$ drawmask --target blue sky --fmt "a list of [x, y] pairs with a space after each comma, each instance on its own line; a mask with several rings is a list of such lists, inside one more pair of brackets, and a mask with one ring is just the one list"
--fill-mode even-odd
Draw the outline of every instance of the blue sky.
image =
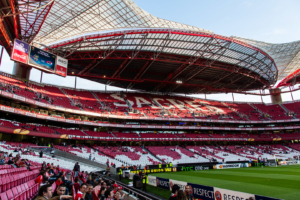
[[[151, 14], [158, 17], [206, 29], [212, 31], [216, 34], [227, 36], [236, 36], [258, 40], [273, 43], [282, 43], [300, 40], [300, 28], [299, 24], [300, 14], [299, 10], [300, 6], [300, 0], [244, 0], [210, 0], [208, 1], [200, 0], [135, 0], [137, 5]], [[43, 73], [43, 83], [54, 84], [58, 84], [62, 86], [74, 87], [74, 77], [70, 77], [64, 78]], [[103, 85], [78, 78], [77, 86], [82, 89], [101, 90], [105, 89]], [[1, 65], [0, 70], [8, 73], [12, 73], [13, 64], [10, 60], [8, 55], [5, 54]], [[256, 96], [244, 95], [236, 94], [234, 97], [236, 101], [261, 101], [261, 97]], [[232, 100], [232, 94], [220, 94], [216, 95], [209, 95], [207, 98], [219, 100]], [[37, 69], [32, 69], [30, 80], [39, 82], [41, 74]], [[290, 93], [283, 94], [283, 100], [290, 101], [291, 97]], [[300, 99], [300, 92], [294, 92], [294, 99]], [[270, 97], [263, 97], [264, 102], [269, 103]], [[109, 87], [109, 89], [119, 90], [120, 89]], [[199, 95], [199, 97], [204, 98], [204, 95]]]

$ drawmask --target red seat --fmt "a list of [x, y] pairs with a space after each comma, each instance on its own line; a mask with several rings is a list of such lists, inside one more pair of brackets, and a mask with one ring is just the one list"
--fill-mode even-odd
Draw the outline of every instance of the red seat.
[[0, 196], [1, 200], [8, 200], [6, 193], [1, 193]]
[[26, 194], [28, 200], [29, 199], [32, 197], [32, 191], [28, 185], [29, 184], [25, 183], [24, 186], [26, 190], [26, 191], [27, 196]]
[[14, 194], [13, 196], [12, 190], [7, 190], [6, 193], [8, 200], [13, 200], [14, 198]]
[[14, 200], [21, 200], [19, 199], [20, 195], [16, 187], [13, 187], [15, 188], [11, 188], [13, 189], [11, 190], [13, 194], [14, 198]]
[[20, 199], [25, 200], [29, 199], [28, 196], [29, 198], [28, 193], [25, 187], [25, 184], [22, 184], [20, 187], [20, 188], [22, 192], [22, 198]]

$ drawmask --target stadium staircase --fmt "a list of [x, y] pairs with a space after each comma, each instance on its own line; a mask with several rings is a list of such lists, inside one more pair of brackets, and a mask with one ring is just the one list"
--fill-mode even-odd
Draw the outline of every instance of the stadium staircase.
[[151, 155], [160, 161], [162, 163], [164, 163], [164, 161], [158, 157], [156, 156], [151, 152], [142, 146], [141, 147], [144, 151], [149, 152], [147, 153]]
[[151, 100], [154, 104], [155, 105], [163, 110], [163, 108], [158, 102], [154, 101], [154, 99], [148, 94], [146, 95], [150, 98], [148, 99], [152, 99]]
[[112, 135], [116, 138], [118, 138], [112, 133], [114, 132], [108, 132]]
[[[261, 114], [263, 115], [266, 113], [264, 113], [259, 109], [257, 107], [250, 103], [247, 104], [250, 105], [253, 109], [257, 111]], [[269, 117], [268, 118], [269, 120], [273, 120]]]
[[91, 92], [92, 94], [95, 98], [96, 100], [97, 98], [97, 101], [102, 105], [100, 106], [105, 107], [103, 103], [101, 102], [103, 101], [100, 101], [96, 94], [93, 92]]
[[83, 111], [85, 111], [80, 107], [76, 106], [72, 98], [70, 98], [70, 96], [61, 88], [58, 89], [71, 101], [73, 105], [77, 107]]
[[[54, 152], [55, 157], [61, 160], [67, 160], [71, 162], [74, 162], [74, 166], [76, 162], [82, 163], [87, 166], [95, 167], [99, 169], [99, 171], [106, 169], [106, 166], [103, 164], [92, 161], [75, 155], [67, 152], [56, 149], [55, 150], [55, 154]], [[53, 155], [48, 152], [44, 152], [45, 155], [51, 156]], [[37, 152], [37, 150], [32, 148], [29, 149], [31, 149]], [[72, 170], [71, 168], [70, 170]]]
[[191, 151], [190, 149], [180, 146], [182, 148], [188, 151], [198, 155], [202, 157], [203, 158], [208, 159], [199, 153], [195, 151]]
[[[177, 101], [172, 95], [171, 97], [172, 99], [179, 104], [183, 106], [184, 106], [185, 109], [190, 111], [192, 114], [194, 111], [192, 109], [187, 106], [182, 102]], [[194, 115], [195, 114], [192, 115], [194, 119], [196, 119]]]
[[[288, 113], [290, 112], [283, 104], [279, 103], [279, 105], [282, 109]], [[297, 117], [293, 116], [293, 119], [297, 119]]]
[[82, 130], [80, 131], [82, 132], [87, 136], [91, 136], [89, 135]]

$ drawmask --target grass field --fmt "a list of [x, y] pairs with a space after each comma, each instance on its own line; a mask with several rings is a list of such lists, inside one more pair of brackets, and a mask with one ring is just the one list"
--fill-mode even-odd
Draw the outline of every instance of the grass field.
[[244, 168], [234, 169], [212, 170], [185, 172], [159, 173], [154, 174], [150, 174], [154, 176], [182, 181], [227, 189], [243, 192], [255, 194], [277, 198], [288, 200], [293, 200], [300, 199], [300, 165], [293, 165], [291, 166], [265, 167], [258, 167]]

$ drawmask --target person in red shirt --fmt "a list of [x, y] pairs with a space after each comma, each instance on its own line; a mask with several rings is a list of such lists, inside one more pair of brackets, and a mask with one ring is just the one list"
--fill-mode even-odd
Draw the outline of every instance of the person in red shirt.
[[86, 189], [87, 191], [87, 185], [86, 184], [82, 184], [80, 187], [80, 189], [77, 193], [74, 199], [75, 200], [80, 200], [85, 199]]
[[41, 171], [37, 178], [36, 177], [35, 183], [38, 183], [40, 186], [43, 181], [45, 176], [46, 171], [45, 173], [45, 171]]
[[75, 178], [75, 182], [74, 186], [75, 192], [76, 193], [79, 191], [80, 187], [79, 178]]
[[57, 181], [56, 179], [56, 183], [57, 187], [62, 184], [63, 184], [62, 178], [61, 177], [58, 177]]

